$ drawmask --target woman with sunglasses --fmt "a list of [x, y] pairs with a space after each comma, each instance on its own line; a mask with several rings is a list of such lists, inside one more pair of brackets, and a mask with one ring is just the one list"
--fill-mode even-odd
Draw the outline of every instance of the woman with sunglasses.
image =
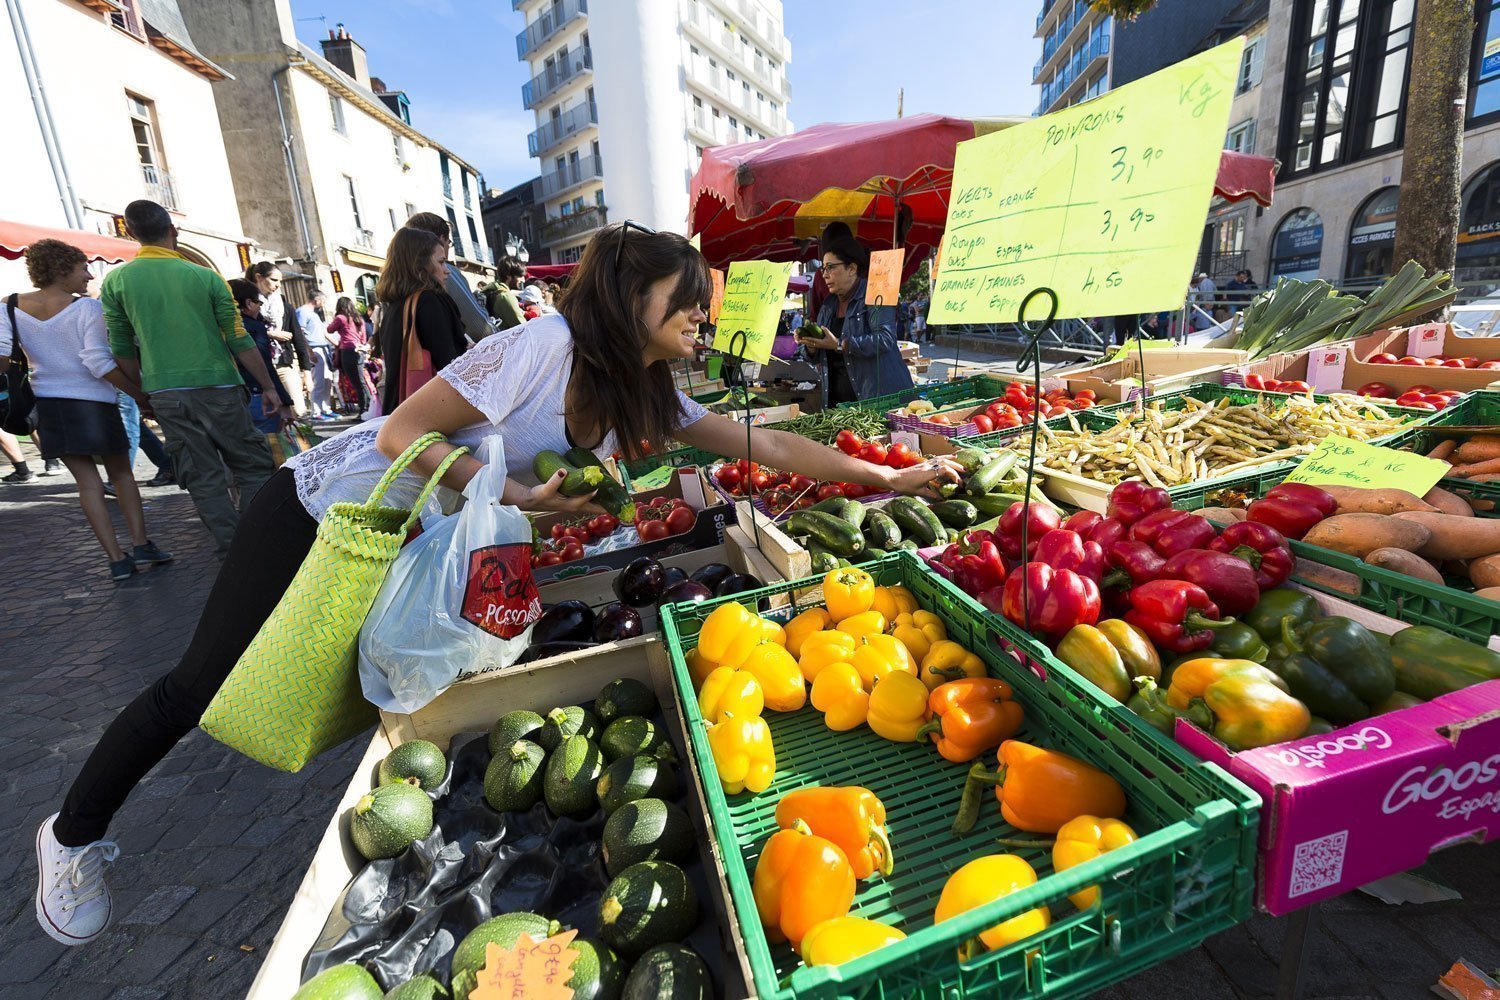
[[[426, 478], [457, 444], [474, 448], [486, 437], [500, 434], [509, 471], [503, 500], [528, 511], [596, 511], [590, 497], [561, 496], [562, 475], [538, 484], [529, 472], [536, 453], [581, 445], [604, 457], [618, 450], [634, 458], [673, 441], [823, 479], [918, 494], [940, 477], [957, 479], [957, 465], [945, 458], [900, 470], [872, 465], [793, 434], [760, 428], [746, 427], [702, 409], [674, 388], [669, 361], [692, 356], [711, 290], [708, 264], [684, 237], [625, 224], [606, 228], [590, 242], [560, 304], [560, 311], [490, 337], [460, 356], [389, 415], [361, 424], [290, 460], [270, 478], [243, 513], [235, 536], [201, 614], [198, 629], [181, 661], [123, 710], [92, 751], [61, 807], [38, 831], [38, 920], [49, 935], [65, 944], [83, 944], [102, 934], [111, 914], [103, 868], [118, 855], [118, 846], [104, 839], [110, 820], [136, 785], [197, 724], [209, 702], [287, 588], [312, 544], [320, 517], [335, 501], [364, 501], [394, 457], [427, 431], [440, 431], [453, 443], [430, 446], [386, 495], [391, 506], [412, 506]], [[451, 465], [442, 482], [447, 489], [462, 490], [482, 465], [467, 454]]]
[[869, 306], [864, 303], [870, 252], [851, 236], [836, 236], [823, 242], [822, 272], [831, 294], [824, 300], [817, 314], [817, 328], [799, 331], [800, 343], [823, 352], [825, 397], [828, 406], [860, 399], [867, 399], [911, 388], [913, 383], [897, 342], [895, 305]]

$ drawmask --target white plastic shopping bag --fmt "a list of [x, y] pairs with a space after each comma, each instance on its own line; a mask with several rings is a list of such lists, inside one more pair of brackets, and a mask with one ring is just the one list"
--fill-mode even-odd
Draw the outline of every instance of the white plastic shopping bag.
[[502, 669], [513, 664], [529, 644], [531, 627], [543, 610], [530, 565], [532, 530], [529, 521], [515, 508], [501, 503], [507, 468], [498, 435], [484, 440], [476, 455], [486, 465], [464, 489], [465, 505], [457, 512], [435, 520], [419, 537], [402, 549], [360, 631], [359, 672], [365, 698], [384, 710], [411, 712], [423, 707], [453, 682], [468, 675]]

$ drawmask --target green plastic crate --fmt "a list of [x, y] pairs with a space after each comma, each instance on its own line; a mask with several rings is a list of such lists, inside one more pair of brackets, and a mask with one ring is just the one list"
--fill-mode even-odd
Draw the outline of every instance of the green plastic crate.
[[[1470, 591], [1454, 586], [1443, 586], [1371, 565], [1356, 557], [1293, 540], [1290, 546], [1298, 559], [1316, 563], [1357, 576], [1360, 589], [1358, 595], [1330, 586], [1326, 580], [1294, 572], [1292, 579], [1299, 584], [1334, 596], [1411, 625], [1429, 625], [1485, 646], [1493, 634], [1500, 634], [1500, 603], [1477, 597]], [[1256, 498], [1285, 479], [1287, 469], [1219, 480], [1173, 497], [1178, 509], [1195, 510], [1209, 505], [1207, 494], [1230, 488]]]
[[[1479, 390], [1469, 394], [1457, 403], [1435, 414], [1421, 430], [1406, 440], [1401, 446], [1410, 450], [1426, 453], [1450, 436], [1442, 430], [1443, 426], [1470, 425], [1494, 425], [1500, 433], [1500, 390]], [[1444, 489], [1476, 499], [1484, 499], [1500, 503], [1500, 482], [1476, 483], [1458, 477], [1444, 477], [1440, 484]]]
[[[1259, 797], [1214, 765], [1203, 764], [1073, 675], [1053, 674], [1045, 684], [1002, 650], [1001, 629], [910, 553], [897, 553], [865, 565], [882, 585], [902, 584], [945, 622], [950, 636], [984, 658], [992, 674], [1010, 681], [1028, 716], [1018, 736], [1093, 761], [1122, 781], [1131, 805], [1126, 818], [1142, 837], [1138, 842], [1064, 873], [1053, 873], [1047, 849], [1001, 847], [995, 837], [1038, 838], [1005, 825], [988, 791], [980, 821], [968, 835], [956, 838], [949, 831], [968, 767], [943, 761], [929, 745], [889, 743], [865, 729], [832, 733], [810, 705], [794, 713], [767, 713], [777, 753], [776, 783], [763, 794], [727, 796], [715, 779], [706, 734], [684, 659], [708, 613], [727, 599], [666, 608], [663, 631], [690, 737], [690, 750], [704, 766], [711, 829], [722, 854], [733, 904], [740, 919], [756, 993], [764, 1000], [791, 998], [1081, 998], [1190, 948], [1250, 915]], [[894, 876], [860, 884], [851, 913], [898, 925], [908, 938], [839, 967], [802, 967], [788, 944], [770, 945], [756, 915], [751, 874], [766, 839], [775, 830], [774, 809], [781, 793], [812, 784], [862, 784], [884, 800], [895, 856]], [[1022, 854], [1039, 872], [1036, 886], [939, 925], [931, 921], [947, 876], [974, 857], [1005, 852]], [[957, 961], [955, 948], [981, 931], [1039, 905], [1050, 906], [1054, 921], [1045, 932], [966, 962]], [[806, 589], [817, 580], [781, 584], [734, 596], [745, 604]], [[1103, 906], [1078, 912], [1065, 897], [1095, 883], [1103, 888]]]
[[630, 490], [632, 482], [653, 471], [664, 467], [681, 468], [692, 466], [707, 466], [722, 460], [723, 457], [701, 449], [691, 448], [683, 448], [672, 451], [619, 463], [619, 467], [626, 487]]
[[955, 381], [917, 386], [910, 389], [862, 400], [840, 403], [837, 408], [851, 408], [883, 413], [919, 398], [926, 398], [939, 408], [973, 396], [995, 398], [1003, 395], [1006, 385], [1013, 380], [987, 375], [976, 375]]

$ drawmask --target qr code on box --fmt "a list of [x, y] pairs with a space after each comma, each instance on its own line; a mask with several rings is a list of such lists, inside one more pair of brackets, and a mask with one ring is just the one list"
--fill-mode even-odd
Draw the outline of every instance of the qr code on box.
[[1288, 896], [1292, 898], [1327, 887], [1337, 885], [1341, 880], [1348, 836], [1347, 830], [1296, 845]]

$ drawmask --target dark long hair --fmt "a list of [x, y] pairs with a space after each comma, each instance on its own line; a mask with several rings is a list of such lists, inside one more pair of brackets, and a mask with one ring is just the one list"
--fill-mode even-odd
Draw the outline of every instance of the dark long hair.
[[669, 365], [664, 361], [646, 366], [641, 357], [651, 333], [643, 318], [651, 285], [666, 278], [677, 278], [666, 314], [696, 305], [707, 306], [712, 288], [708, 266], [702, 255], [683, 236], [670, 232], [652, 233], [612, 224], [599, 232], [589, 243], [557, 306], [571, 328], [575, 351], [573, 411], [604, 431], [614, 430], [621, 450], [632, 459], [644, 453], [643, 444], [660, 451], [680, 426], [682, 414]]
[[281, 270], [273, 261], [265, 260], [251, 265], [245, 272], [244, 280], [254, 283], [261, 278], [267, 277], [271, 272]]
[[357, 329], [362, 325], [363, 319], [356, 308], [352, 298], [345, 296], [338, 299], [335, 310], [336, 315], [343, 315]]
[[440, 244], [439, 237], [428, 231], [411, 228], [402, 228], [395, 233], [388, 247], [385, 264], [377, 281], [376, 295], [379, 302], [399, 303], [415, 292], [437, 288], [427, 268], [433, 252]]

